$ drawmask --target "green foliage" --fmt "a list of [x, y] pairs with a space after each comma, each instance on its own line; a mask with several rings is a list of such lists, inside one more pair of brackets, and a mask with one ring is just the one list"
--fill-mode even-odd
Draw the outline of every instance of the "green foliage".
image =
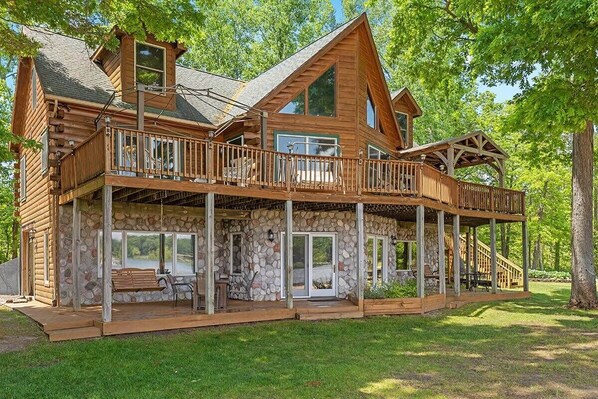
[[415, 279], [409, 279], [404, 283], [397, 281], [391, 281], [375, 286], [368, 286], [364, 292], [364, 298], [369, 299], [401, 298], [410, 298], [417, 297], [417, 284]]
[[218, 2], [218, 6], [206, 10], [205, 26], [199, 29], [188, 39], [189, 50], [182, 60], [184, 64], [239, 79], [251, 79], [321, 36], [329, 32], [335, 25], [334, 8], [329, 0], [223, 0]]
[[533, 270], [529, 270], [529, 277], [534, 279], [553, 280], [571, 280], [571, 272], [555, 271]]

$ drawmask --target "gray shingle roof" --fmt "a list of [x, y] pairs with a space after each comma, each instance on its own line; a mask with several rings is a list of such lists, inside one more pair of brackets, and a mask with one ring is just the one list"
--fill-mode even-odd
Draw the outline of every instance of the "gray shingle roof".
[[[41, 43], [42, 47], [35, 59], [35, 66], [45, 93], [53, 95], [101, 104], [105, 104], [109, 99], [114, 89], [109, 79], [99, 66], [90, 60], [92, 52], [82, 40], [50, 32], [35, 31], [25, 28], [24, 33]], [[188, 88], [199, 89], [210, 89], [221, 96], [234, 99], [249, 106], [254, 106], [274, 90], [298, 69], [311, 59], [337, 37], [347, 30], [357, 18], [345, 23], [279, 63], [250, 81], [245, 82], [181, 66], [176, 67], [177, 83]], [[199, 97], [184, 93], [177, 96], [177, 106], [175, 111], [164, 111], [145, 107], [148, 111], [182, 119], [218, 125], [233, 117], [245, 113], [244, 109], [207, 97]], [[117, 96], [113, 105], [131, 107]]]

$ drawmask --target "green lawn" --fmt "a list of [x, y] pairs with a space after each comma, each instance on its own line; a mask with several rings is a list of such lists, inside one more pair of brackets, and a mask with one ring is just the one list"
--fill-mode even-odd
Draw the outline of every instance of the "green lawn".
[[[51, 344], [42, 339], [29, 343], [25, 349], [0, 354], [0, 398], [124, 398], [194, 398], [345, 398], [364, 397], [383, 398], [406, 397], [429, 398], [532, 397], [543, 398], [598, 397], [598, 313], [565, 309], [570, 286], [558, 283], [537, 283], [532, 285], [534, 296], [529, 300], [471, 305], [455, 310], [424, 316], [377, 317], [368, 319], [318, 322], [280, 322], [252, 325]], [[13, 339], [14, 332], [30, 336], [39, 335], [23, 316], [0, 310], [0, 343]]]

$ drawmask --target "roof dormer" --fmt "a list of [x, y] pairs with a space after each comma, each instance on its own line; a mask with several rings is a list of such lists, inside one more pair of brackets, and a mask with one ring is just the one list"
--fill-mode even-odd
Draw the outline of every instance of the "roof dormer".
[[115, 30], [115, 34], [119, 41], [118, 49], [111, 51], [102, 46], [92, 55], [92, 60], [100, 65], [110, 80], [113, 86], [124, 102], [136, 103], [136, 87], [138, 82], [146, 85], [145, 105], [152, 108], [171, 110], [176, 110], [176, 101], [173, 90], [165, 89], [176, 85], [176, 61], [186, 50], [180, 43], [159, 41], [150, 34], [142, 41], [134, 38], [119, 30]]

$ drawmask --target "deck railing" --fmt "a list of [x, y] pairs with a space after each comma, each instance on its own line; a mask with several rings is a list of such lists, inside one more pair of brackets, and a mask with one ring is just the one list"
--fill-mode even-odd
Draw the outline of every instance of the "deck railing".
[[106, 128], [100, 130], [78, 146], [61, 161], [61, 185], [63, 193], [73, 189], [101, 174], [148, 177], [162, 179], [192, 181], [200, 183], [236, 185], [242, 187], [253, 186], [267, 189], [293, 191], [317, 191], [356, 194], [423, 197], [461, 208], [512, 214], [524, 214], [524, 192], [515, 191], [459, 181], [430, 166], [418, 162], [294, 154], [173, 135], [159, 134], [120, 128]]

